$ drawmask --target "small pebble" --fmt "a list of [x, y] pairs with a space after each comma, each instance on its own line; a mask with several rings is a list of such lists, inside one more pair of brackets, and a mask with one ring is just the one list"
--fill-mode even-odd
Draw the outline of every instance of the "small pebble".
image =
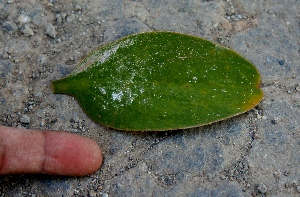
[[278, 122], [275, 120], [276, 119], [272, 120], [271, 121], [272, 124], [276, 124]]
[[33, 110], [33, 106], [31, 105], [28, 107], [29, 111], [32, 111]]
[[57, 34], [57, 33], [54, 26], [52, 24], [48, 24], [46, 28], [46, 31], [45, 31], [47, 35], [48, 35], [53, 38], [55, 38]]
[[61, 16], [63, 20], [65, 20], [67, 16], [67, 13], [61, 13]]
[[8, 59], [9, 57], [8, 53], [4, 52], [2, 55], [3, 60], [4, 59]]
[[287, 171], [285, 171], [284, 174], [284, 176], [289, 176], [289, 172]]
[[262, 116], [263, 121], [264, 120], [267, 120], [267, 116], [263, 115], [265, 116]]
[[76, 116], [73, 118], [74, 122], [79, 122], [79, 118], [80, 117]]
[[74, 189], [74, 195], [78, 195], [80, 191], [79, 189]]
[[257, 193], [256, 192], [252, 192], [251, 196], [255, 197], [256, 195], [257, 197]]
[[30, 17], [26, 15], [22, 14], [18, 17], [18, 22], [22, 24], [24, 24], [30, 22]]
[[208, 179], [211, 183], [213, 180], [214, 176], [210, 174], [208, 175]]
[[224, 175], [220, 175], [220, 179], [223, 180], [227, 179], [226, 178], [226, 176]]
[[82, 7], [78, 4], [76, 4], [75, 7], [75, 11], [81, 11], [82, 9]]
[[259, 187], [257, 188], [259, 192], [263, 193], [263, 194], [267, 192], [267, 186], [265, 184], [261, 183], [257, 186]]
[[298, 181], [297, 180], [293, 180], [295, 181], [292, 181], [292, 185], [295, 187], [299, 186], [298, 185]]
[[285, 60], [281, 60], [277, 62], [279, 63], [278, 64], [282, 66], [283, 64], [284, 66]]
[[257, 118], [259, 121], [262, 117], [260, 114], [257, 114]]
[[75, 14], [73, 13], [70, 14], [72, 15], [68, 15], [66, 19], [67, 22], [71, 22], [74, 21], [75, 17]]
[[33, 30], [27, 25], [23, 25], [25, 26], [21, 29], [21, 33], [25, 34], [23, 35], [28, 37], [30, 36], [33, 36], [34, 34]]
[[57, 23], [61, 24], [63, 19], [62, 20], [62, 16], [60, 14], [56, 14], [56, 19]]
[[92, 197], [97, 197], [98, 196], [98, 192], [93, 190], [89, 191], [89, 196]]
[[262, 138], [258, 135], [260, 134], [254, 133], [253, 136], [254, 139], [259, 139]]
[[286, 182], [285, 184], [285, 188], [289, 188], [293, 186], [292, 185], [290, 182]]
[[16, 1], [14, 0], [8, 0], [7, 3], [10, 4], [14, 3]]
[[13, 22], [11, 21], [6, 21], [2, 23], [2, 25], [1, 29], [5, 32], [12, 34], [15, 33], [18, 29], [17, 25]]
[[26, 115], [24, 115], [20, 118], [20, 122], [25, 124], [29, 124], [30, 122], [30, 117]]

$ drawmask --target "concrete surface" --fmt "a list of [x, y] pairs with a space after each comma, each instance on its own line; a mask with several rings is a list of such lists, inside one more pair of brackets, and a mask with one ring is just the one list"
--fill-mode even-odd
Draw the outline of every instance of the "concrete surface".
[[[73, 0], [58, 1], [54, 0], [0, 0], [0, 124], [18, 127], [47, 130], [61, 130], [87, 136], [98, 142], [102, 149], [105, 157], [103, 165], [95, 174], [83, 177], [69, 177], [34, 175], [9, 175], [0, 177], [0, 196], [234, 196], [300, 196], [300, 190], [300, 119], [300, 74], [299, 55], [300, 33], [300, 0], [188, 0], [184, 1], [176, 0]], [[127, 35], [140, 32], [156, 30], [174, 31], [205, 38], [217, 42], [238, 52], [255, 64], [261, 74], [261, 83], [265, 98], [257, 107], [242, 115], [214, 124], [198, 128], [168, 132], [135, 133], [112, 130], [99, 125], [90, 120], [71, 96], [52, 94], [51, 81], [68, 75], [87, 54], [98, 47]]]

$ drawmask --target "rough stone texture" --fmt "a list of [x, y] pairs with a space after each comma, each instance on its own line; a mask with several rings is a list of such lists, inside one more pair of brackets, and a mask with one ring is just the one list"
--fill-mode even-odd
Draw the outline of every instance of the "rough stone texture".
[[[81, 178], [37, 175], [9, 175], [0, 177], [0, 196], [120, 196], [299, 196], [300, 187], [300, 129], [299, 125], [300, 109], [300, 68], [299, 64], [300, 22], [300, 0], [260, 0], [256, 1], [244, 0], [204, 0], [200, 1], [160, 0], [135, 0], [47, 1], [0, 1], [0, 124], [19, 127], [47, 130], [61, 130], [87, 136], [98, 142], [102, 149], [105, 157], [103, 165], [96, 173]], [[52, 94], [51, 81], [68, 75], [81, 60], [94, 49], [124, 36], [144, 31], [155, 30], [174, 31], [201, 37], [217, 42], [238, 52], [255, 64], [261, 74], [261, 81], [264, 99], [256, 108], [242, 115], [214, 124], [198, 128], [168, 132], [133, 133], [113, 130], [99, 125], [90, 120], [79, 106], [76, 100], [69, 96]], [[25, 22], [34, 31], [34, 35], [27, 37], [15, 26], [14, 31], [7, 32], [6, 20], [22, 28]], [[46, 30], [48, 23], [53, 25], [53, 34], [47, 37]], [[23, 117], [30, 117], [30, 122], [19, 121]]]
[[6, 21], [2, 23], [2, 31], [12, 34], [16, 32], [18, 28], [16, 24], [14, 22], [8, 21]]

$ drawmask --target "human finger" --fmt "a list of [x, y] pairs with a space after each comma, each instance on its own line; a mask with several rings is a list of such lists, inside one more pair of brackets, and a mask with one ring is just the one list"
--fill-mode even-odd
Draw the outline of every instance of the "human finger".
[[13, 174], [36, 173], [56, 175], [77, 176], [83, 176], [95, 172], [101, 166], [103, 159], [102, 153], [100, 148], [96, 142], [88, 138], [74, 134], [58, 131], [47, 131], [29, 130], [10, 127], [0, 126], [0, 174]]

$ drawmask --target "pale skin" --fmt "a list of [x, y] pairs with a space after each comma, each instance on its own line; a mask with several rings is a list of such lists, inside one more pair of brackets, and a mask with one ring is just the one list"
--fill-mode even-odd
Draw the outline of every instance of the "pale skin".
[[31, 130], [2, 126], [0, 124], [0, 175], [13, 174], [45, 174], [71, 176], [82, 176], [90, 174], [99, 169], [102, 163], [103, 159], [102, 153], [100, 148], [96, 142], [89, 138], [61, 131], [47, 131]]

